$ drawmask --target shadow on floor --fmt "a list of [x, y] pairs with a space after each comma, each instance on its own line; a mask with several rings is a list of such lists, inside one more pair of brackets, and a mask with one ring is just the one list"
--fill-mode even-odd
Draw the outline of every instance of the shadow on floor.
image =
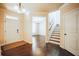
[[50, 43], [46, 43], [47, 56], [75, 56], [73, 54], [64, 49], [63, 49], [58, 45], [52, 44]]
[[43, 36], [37, 35], [32, 37], [34, 38], [32, 39], [33, 41], [32, 48], [33, 46], [32, 50], [33, 49], [34, 56], [75, 56], [66, 50], [64, 49], [63, 49], [58, 45], [50, 43], [46, 43], [45, 45], [45, 37]]

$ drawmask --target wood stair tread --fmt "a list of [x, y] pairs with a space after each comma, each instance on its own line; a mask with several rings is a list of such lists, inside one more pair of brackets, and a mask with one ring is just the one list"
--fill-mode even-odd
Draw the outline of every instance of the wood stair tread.
[[54, 40], [49, 40], [52, 41], [60, 43], [60, 41]]
[[54, 32], [51, 34], [60, 34], [60, 32]]
[[50, 43], [60, 45], [60, 43], [59, 42], [49, 41], [47, 42]]
[[58, 39], [48, 39], [50, 40], [60, 41], [59, 42], [61, 41]]
[[58, 34], [53, 34], [50, 36], [61, 36]]
[[53, 32], [52, 31], [51, 37], [50, 37], [48, 42], [51, 43], [55, 44], [60, 45], [60, 28], [61, 27], [57, 26], [56, 27]]
[[53, 37], [60, 38], [60, 36], [52, 36], [54, 35], [50, 36]]
[[51, 37], [49, 38], [60, 39], [59, 37], [58, 37]]

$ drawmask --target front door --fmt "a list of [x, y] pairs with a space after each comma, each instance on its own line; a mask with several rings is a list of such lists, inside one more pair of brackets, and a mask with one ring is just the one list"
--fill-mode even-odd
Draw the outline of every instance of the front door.
[[9, 43], [15, 42], [19, 40], [19, 32], [18, 34], [19, 25], [18, 20], [6, 19], [5, 24], [5, 42], [6, 44]]

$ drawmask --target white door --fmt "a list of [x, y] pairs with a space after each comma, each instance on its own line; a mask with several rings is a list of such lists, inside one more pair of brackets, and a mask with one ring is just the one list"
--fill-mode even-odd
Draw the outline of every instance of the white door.
[[77, 51], [77, 11], [76, 10], [71, 12], [70, 12], [64, 15], [64, 30], [66, 31], [64, 31], [65, 45], [65, 49], [69, 51], [75, 55], [76, 55]]
[[19, 40], [19, 35], [18, 31], [19, 27], [19, 24], [17, 20], [6, 19], [5, 26], [5, 42], [6, 40], [5, 44], [15, 42]]

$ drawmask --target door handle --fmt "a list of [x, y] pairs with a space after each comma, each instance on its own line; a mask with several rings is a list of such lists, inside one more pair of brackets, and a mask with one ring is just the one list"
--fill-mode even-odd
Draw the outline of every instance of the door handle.
[[66, 33], [63, 35], [68, 35]]

